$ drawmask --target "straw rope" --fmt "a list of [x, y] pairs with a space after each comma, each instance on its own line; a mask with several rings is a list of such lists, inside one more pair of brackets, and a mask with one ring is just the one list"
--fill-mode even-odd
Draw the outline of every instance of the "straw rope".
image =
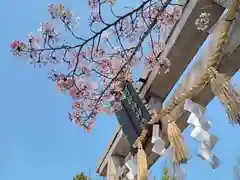
[[143, 148], [142, 143], [143, 142], [139, 141], [137, 143], [138, 147], [137, 158], [137, 179], [140, 180], [147, 180], [148, 178], [148, 170], [147, 159], [146, 154]]
[[168, 123], [167, 132], [169, 141], [172, 148], [172, 152], [173, 164], [176, 165], [184, 164], [188, 161], [189, 157], [188, 154], [187, 149], [184, 143], [184, 138], [181, 131], [178, 127], [177, 125], [172, 119], [168, 114]]
[[208, 61], [207, 68], [204, 72], [200, 79], [200, 82], [196, 85], [189, 89], [186, 93], [182, 93], [180, 96], [173, 99], [169, 106], [161, 110], [155, 118], [150, 121], [151, 124], [153, 124], [157, 122], [164, 116], [169, 113], [178, 105], [184, 101], [188, 98], [192, 98], [194, 91], [199, 89], [200, 88], [204, 88], [209, 82], [210, 78], [208, 68], [216, 66], [218, 64], [218, 60], [220, 57], [222, 53], [223, 49], [223, 47], [228, 38], [228, 33], [235, 17], [235, 13], [240, 3], [240, 0], [235, 0], [232, 4], [228, 11], [224, 26], [221, 34], [219, 38], [219, 40], [216, 51], [213, 55], [209, 57]]
[[[202, 89], [209, 83], [211, 75], [211, 71], [209, 71], [209, 68], [213, 67], [217, 67], [219, 63], [219, 58], [220, 60], [223, 50], [223, 48], [229, 36], [229, 32], [232, 24], [236, 17], [236, 12], [240, 4], [240, 0], [234, 0], [228, 9], [228, 10], [224, 25], [221, 33], [219, 39], [215, 53], [211, 56], [210, 56], [208, 60], [207, 67], [204, 71], [201, 77], [199, 83], [191, 87], [187, 92], [183, 93], [178, 97], [172, 98], [174, 99], [170, 102], [169, 106], [161, 110], [157, 115], [157, 116], [153, 117], [149, 124], [153, 124], [158, 122], [162, 118], [168, 114], [177, 106], [182, 103], [187, 99], [189, 99], [193, 98], [194, 94], [194, 92], [200, 90], [198, 89]], [[144, 129], [138, 139], [135, 141], [142, 141], [146, 138], [147, 134], [147, 129]]]

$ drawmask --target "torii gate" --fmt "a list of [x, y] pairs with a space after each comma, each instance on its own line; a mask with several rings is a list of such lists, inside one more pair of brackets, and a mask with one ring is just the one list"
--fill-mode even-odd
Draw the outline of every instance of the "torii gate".
[[[153, 69], [146, 77], [146, 81], [143, 85], [139, 93], [141, 97], [145, 97], [148, 101], [152, 98], [162, 99], [158, 104], [162, 104], [168, 94], [182, 73], [207, 37], [209, 33], [205, 32], [201, 32], [197, 30], [194, 24], [196, 17], [200, 14], [199, 8], [208, 5], [211, 0], [189, 0], [186, 6], [181, 19], [171, 33], [167, 41], [167, 47], [163, 53], [172, 61], [172, 71], [167, 76], [163, 75], [159, 76], [157, 73], [159, 69]], [[98, 173], [103, 176], [107, 176], [109, 180], [114, 176], [108, 176], [108, 174], [117, 173], [110, 170], [114, 168], [107, 168], [113, 160], [112, 155], [116, 155], [119, 150], [118, 148], [121, 148], [121, 157], [118, 161], [124, 157], [130, 152], [131, 146], [125, 141], [120, 129], [119, 129], [115, 139], [97, 168]], [[231, 76], [240, 68], [240, 63], [236, 62], [237, 57], [240, 57], [240, 47], [239, 49], [240, 40], [237, 36], [238, 32], [240, 32], [240, 25], [238, 22], [234, 27], [233, 34], [227, 49], [225, 52], [226, 59], [227, 60], [221, 63], [219, 70]], [[211, 20], [210, 28], [217, 21], [228, 4], [225, 0], [223, 5], [220, 0], [214, 0], [217, 4], [212, 4], [211, 7], [205, 10], [211, 13]], [[205, 106], [210, 102], [213, 97], [213, 95], [209, 87], [206, 87], [198, 93], [197, 97], [194, 101], [204, 106]], [[155, 163], [159, 156], [151, 151], [152, 147], [150, 138], [146, 140], [145, 149], [147, 155], [149, 168]], [[187, 126], [186, 120], [187, 120], [188, 113], [184, 112], [181, 108], [175, 111], [179, 114], [179, 118], [177, 121], [179, 128], [183, 131]], [[169, 145], [166, 135], [163, 140]], [[115, 163], [115, 169], [119, 167], [119, 163]], [[212, 39], [213, 43], [217, 39]], [[199, 38], [193, 38], [197, 36]], [[186, 84], [187, 87], [190, 84]], [[189, 76], [191, 76], [190, 72]]]

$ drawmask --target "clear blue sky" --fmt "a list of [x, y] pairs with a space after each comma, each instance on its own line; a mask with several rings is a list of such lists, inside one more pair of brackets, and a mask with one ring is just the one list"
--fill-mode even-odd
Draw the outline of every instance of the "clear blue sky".
[[[88, 173], [89, 167], [94, 180], [100, 179], [95, 174], [96, 165], [116, 128], [117, 123], [115, 117], [99, 117], [97, 121], [96, 126], [92, 133], [88, 134], [81, 129], [73, 125], [67, 118], [67, 111], [71, 109], [71, 98], [56, 92], [55, 84], [45, 78], [46, 70], [42, 69], [35, 69], [30, 66], [25, 59], [18, 59], [12, 56], [9, 50], [9, 43], [15, 39], [25, 39], [30, 31], [37, 31], [40, 21], [47, 19], [47, 14], [46, 5], [55, 1], [46, 0], [36, 1], [24, 0], [20, 1], [15, 0], [11, 1], [4, 0], [1, 4], [0, 9], [0, 15], [2, 24], [0, 29], [1, 39], [0, 45], [1, 53], [1, 59], [0, 64], [1, 70], [0, 83], [1, 81], [0, 106], [0, 144], [0, 180], [11, 180], [15, 179], [22, 180], [69, 180], [77, 173], [81, 171]], [[205, 179], [209, 180], [216, 179], [221, 180], [232, 179], [232, 168], [235, 162], [235, 159], [240, 149], [240, 142], [236, 137], [240, 136], [239, 128], [232, 128], [226, 119], [224, 110], [218, 101], [214, 100], [208, 107], [206, 117], [213, 122], [212, 132], [219, 137], [220, 141], [213, 150], [221, 160], [222, 163], [220, 168], [213, 172], [207, 163], [199, 159], [196, 155], [199, 144], [189, 137], [189, 130], [185, 131], [186, 142], [191, 152], [192, 158], [186, 168], [187, 172], [187, 180], [200, 180]], [[64, 3], [83, 19], [87, 19], [87, 0], [78, 1], [74, 0], [69, 1], [64, 0], [60, 3]], [[154, 165], [152, 174], [160, 176], [165, 159], [162, 159]], [[88, 31], [82, 27], [82, 31]]]

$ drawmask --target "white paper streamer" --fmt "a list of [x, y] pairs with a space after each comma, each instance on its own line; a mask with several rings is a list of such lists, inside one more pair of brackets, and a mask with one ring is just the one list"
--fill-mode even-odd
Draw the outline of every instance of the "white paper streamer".
[[128, 160], [125, 164], [126, 166], [129, 170], [129, 176], [134, 176], [134, 178], [137, 174], [137, 165], [134, 159], [130, 159], [132, 160]]
[[162, 155], [165, 153], [165, 143], [160, 137], [154, 144], [152, 150], [153, 152], [161, 156]]
[[159, 136], [159, 129], [160, 129], [159, 125], [153, 125], [153, 129], [151, 142], [154, 144], [160, 137]]
[[203, 128], [205, 130], [209, 130], [211, 127], [211, 122], [209, 121], [204, 120], [203, 117], [199, 117], [199, 118], [193, 113], [191, 113], [187, 121], [187, 123], [192, 125], [193, 126], [199, 126]]
[[153, 125], [152, 140], [150, 141], [154, 144], [152, 150], [153, 152], [159, 155], [163, 155], [165, 151], [165, 143], [159, 135], [159, 131], [160, 129], [159, 125]]
[[192, 113], [199, 118], [202, 117], [203, 117], [204, 114], [206, 110], [206, 108], [200, 105], [195, 103], [188, 99], [186, 99], [184, 104], [184, 108], [185, 110], [190, 112], [191, 113]]
[[207, 131], [206, 131], [200, 127], [195, 127], [190, 135], [192, 137], [196, 140], [200, 142], [201, 142], [205, 139], [208, 138], [209, 140], [209, 135]]
[[211, 128], [211, 122], [204, 119], [204, 114], [206, 110], [206, 108], [200, 105], [195, 103], [188, 99], [186, 101], [185, 99], [184, 108], [185, 110], [190, 112], [191, 113], [188, 119], [187, 123], [190, 124], [195, 127], [200, 127], [205, 130], [207, 131], [208, 130]]
[[198, 154], [199, 157], [204, 160], [208, 161], [211, 165], [213, 169], [217, 168], [219, 165], [219, 160], [211, 151], [217, 142], [218, 138], [208, 132], [211, 126], [211, 122], [204, 119], [204, 114], [206, 109], [200, 105], [195, 103], [190, 100], [186, 100], [184, 104], [184, 109], [190, 112], [192, 112], [191, 113], [188, 119], [187, 123], [193, 126], [193, 130], [190, 135], [192, 137], [196, 140], [200, 142], [200, 148]]
[[204, 145], [211, 151], [216, 144], [218, 140], [218, 138], [214, 135], [209, 134], [209, 136], [205, 139], [202, 140], [202, 144]]
[[219, 167], [220, 163], [219, 159], [211, 152], [206, 147], [202, 146], [201, 148], [200, 146], [200, 149], [198, 153], [198, 156], [202, 159], [208, 161], [211, 165], [213, 169], [217, 169], [215, 168]]
[[212, 149], [215, 145], [217, 143], [218, 139], [217, 137], [211, 134], [200, 127], [195, 127], [192, 132], [190, 136], [194, 138], [194, 139], [198, 141], [202, 144], [207, 148], [210, 150], [212, 150]]

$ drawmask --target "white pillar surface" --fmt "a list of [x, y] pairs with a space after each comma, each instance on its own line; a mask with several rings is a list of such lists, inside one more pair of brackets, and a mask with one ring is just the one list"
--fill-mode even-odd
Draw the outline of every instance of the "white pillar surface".
[[124, 162], [124, 158], [117, 156], [111, 156], [108, 161], [107, 170], [107, 174], [106, 178], [107, 176], [106, 180], [116, 180], [117, 176], [119, 176], [119, 171]]

